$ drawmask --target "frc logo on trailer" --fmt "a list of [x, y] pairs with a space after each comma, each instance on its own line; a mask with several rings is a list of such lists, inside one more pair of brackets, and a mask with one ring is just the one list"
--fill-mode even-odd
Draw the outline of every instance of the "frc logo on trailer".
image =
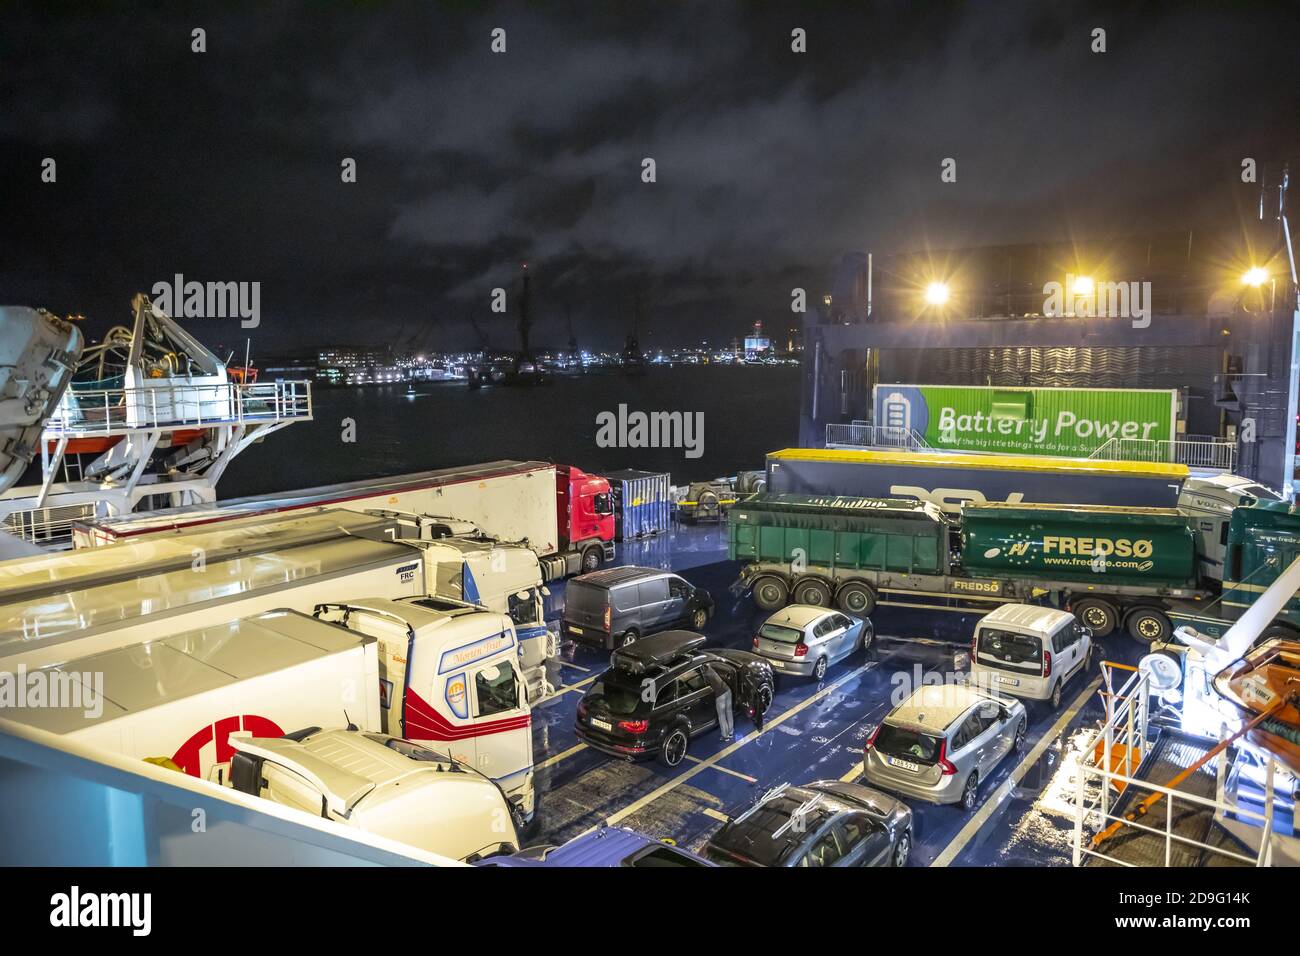
[[397, 574], [401, 583], [408, 583], [414, 580], [419, 567], [419, 563], [413, 563], [397, 568], [395, 573]]
[[285, 732], [273, 721], [257, 715], [230, 716], [202, 728], [187, 740], [172, 756], [172, 761], [186, 773], [199, 778], [204, 762], [202, 758], [206, 748], [211, 747], [215, 758], [209, 763], [222, 763], [230, 760], [234, 752], [228, 741], [230, 733], [242, 730], [258, 737], [282, 737]]

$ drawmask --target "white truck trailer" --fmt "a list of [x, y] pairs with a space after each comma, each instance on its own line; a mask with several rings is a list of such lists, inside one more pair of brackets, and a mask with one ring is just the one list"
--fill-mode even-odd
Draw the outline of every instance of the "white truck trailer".
[[180, 532], [255, 516], [287, 515], [323, 508], [344, 508], [357, 511], [390, 510], [442, 518], [449, 522], [467, 522], [495, 540], [523, 545], [536, 553], [546, 581], [595, 570], [614, 557], [614, 515], [609, 481], [571, 466], [543, 462], [502, 460], [483, 464], [331, 485], [99, 520], [74, 526], [74, 546], [84, 548], [168, 532]]
[[[469, 601], [510, 616], [519, 631], [521, 665], [534, 700], [549, 693], [545, 663], [556, 652], [557, 640], [545, 627], [541, 573], [535, 554], [527, 548], [463, 536], [467, 526], [397, 515], [368, 515], [350, 511], [315, 509], [282, 516], [248, 518], [133, 539], [114, 546], [0, 562], [0, 669], [11, 654], [21, 654], [33, 667], [57, 663], [74, 651], [78, 657], [128, 640], [141, 641], [286, 606], [309, 614], [320, 603], [364, 597], [436, 596]], [[437, 533], [462, 535], [438, 540]]]
[[350, 721], [378, 731], [381, 712], [377, 641], [292, 611], [278, 610], [241, 620], [101, 650], [50, 665], [33, 666], [20, 659], [0, 665], [0, 686], [11, 680], [15, 689], [8, 700], [0, 696], [4, 717], [122, 755], [169, 762], [191, 776], [209, 779], [215, 767], [231, 760], [230, 734], [244, 730], [262, 737], [277, 736], [309, 726], [344, 726]]

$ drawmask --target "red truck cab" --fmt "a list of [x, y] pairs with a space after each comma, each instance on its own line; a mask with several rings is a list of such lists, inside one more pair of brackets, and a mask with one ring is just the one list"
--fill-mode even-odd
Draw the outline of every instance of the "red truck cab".
[[610, 483], [605, 478], [588, 474], [574, 466], [556, 465], [558, 549], [566, 557], [566, 573], [589, 573], [614, 558], [615, 521]]

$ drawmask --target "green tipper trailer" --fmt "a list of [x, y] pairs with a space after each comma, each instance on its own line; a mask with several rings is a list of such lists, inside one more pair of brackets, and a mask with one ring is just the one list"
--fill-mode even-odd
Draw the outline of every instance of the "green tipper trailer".
[[1052, 580], [1097, 582], [1103, 575], [1109, 586], [1158, 586], [1174, 588], [1196, 588], [1197, 541], [1186, 516], [1176, 509], [1090, 506], [1085, 510], [1055, 505], [990, 503], [963, 507], [962, 563], [967, 572], [976, 577], [1027, 576]]
[[751, 497], [734, 507], [729, 519], [729, 556], [743, 563], [739, 586], [752, 590], [758, 607], [771, 611], [791, 602], [823, 606], [834, 604], [851, 613], [869, 614], [878, 604], [982, 614], [1001, 603], [1046, 601], [1075, 611], [1100, 636], [1122, 626], [1144, 641], [1167, 639], [1172, 632], [1169, 619], [1175, 609], [1201, 612], [1215, 587], [1198, 581], [1197, 539], [1185, 515], [1173, 509], [990, 504], [963, 506], [961, 530], [931, 503], [897, 499], [764, 494]]

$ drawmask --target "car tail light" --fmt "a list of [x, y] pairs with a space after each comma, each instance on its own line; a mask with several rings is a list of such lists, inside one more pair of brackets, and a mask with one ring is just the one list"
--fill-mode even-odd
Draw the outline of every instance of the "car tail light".
[[618, 723], [619, 728], [633, 735], [639, 735], [644, 733], [648, 730], [649, 720], [625, 720]]
[[581, 718], [585, 718], [587, 714], [588, 708], [585, 701], [579, 701], [576, 710], [577, 716]]
[[946, 739], [941, 739], [937, 763], [940, 768], [943, 775], [953, 775], [957, 773], [957, 769], [946, 757], [947, 742]]
[[1050, 651], [1045, 651], [1044, 654], [1043, 671], [1042, 676], [1045, 678], [1051, 676], [1052, 670], [1052, 656]]
[[869, 750], [873, 747], [876, 739], [883, 723], [877, 725], [871, 732], [866, 741], [864, 749]]
[[611, 626], [611, 609], [609, 605], [606, 605], [603, 616], [603, 627], [608, 632]]
[[807, 645], [801, 641], [796, 646], [794, 650], [794, 656], [797, 658], [805, 657], [809, 649]]
[[759, 648], [759, 639], [756, 635], [753, 639], [752, 646], [755, 651]]

